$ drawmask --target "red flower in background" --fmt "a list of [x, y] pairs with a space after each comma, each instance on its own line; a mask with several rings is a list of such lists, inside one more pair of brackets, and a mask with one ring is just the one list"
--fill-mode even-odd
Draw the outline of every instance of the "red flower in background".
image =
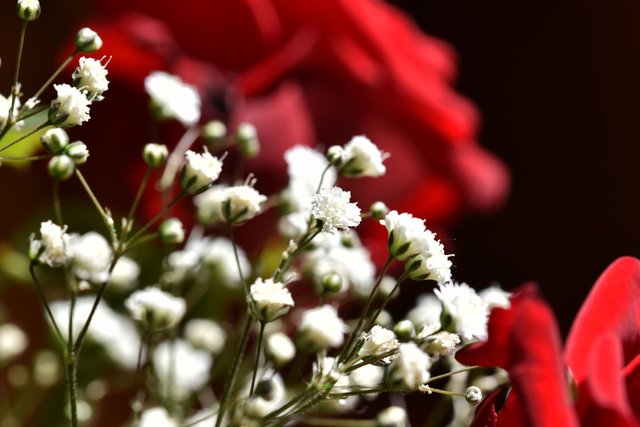
[[[345, 183], [364, 209], [374, 200], [383, 199], [389, 206], [428, 219], [431, 228], [447, 227], [468, 211], [488, 211], [500, 205], [508, 190], [510, 180], [503, 164], [476, 144], [477, 113], [472, 104], [452, 90], [451, 83], [455, 76], [455, 54], [445, 43], [421, 33], [409, 19], [393, 7], [376, 0], [328, 0], [305, 2], [294, 0], [188, 0], [183, 1], [107, 0], [95, 1], [102, 20], [91, 24], [105, 41], [99, 55], [113, 55], [109, 68], [112, 84], [103, 107], [95, 113], [91, 128], [109, 130], [97, 137], [113, 141], [125, 138], [138, 151], [150, 138], [144, 126], [146, 101], [142, 81], [149, 72], [160, 69], [175, 73], [198, 88], [204, 100], [204, 119], [221, 118], [232, 127], [243, 120], [256, 124], [263, 149], [261, 155], [246, 167], [257, 174], [260, 189], [278, 190], [286, 185], [284, 151], [295, 144], [320, 145], [344, 144], [352, 135], [365, 134], [391, 155], [387, 162], [387, 177], [377, 180], [363, 179]], [[93, 150], [102, 151], [107, 144], [95, 140], [97, 135], [87, 135]]]
[[[524, 287], [514, 295], [510, 309], [494, 309], [490, 316], [488, 341], [472, 345], [459, 352], [456, 358], [463, 363], [502, 367], [507, 370], [512, 383], [512, 388], [503, 407], [496, 410], [496, 403], [500, 398], [500, 390], [490, 394], [476, 411], [474, 426], [574, 426], [579, 424], [583, 426], [638, 427], [640, 423], [640, 260], [628, 256], [617, 260], [601, 275], [576, 317], [566, 344], [563, 358], [556, 322], [548, 306], [537, 295], [534, 287]], [[577, 389], [577, 399], [572, 405], [565, 366], [570, 369]]]

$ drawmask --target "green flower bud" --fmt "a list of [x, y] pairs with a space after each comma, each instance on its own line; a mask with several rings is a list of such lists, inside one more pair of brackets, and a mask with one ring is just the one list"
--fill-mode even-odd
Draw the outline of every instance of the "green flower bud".
[[31, 21], [36, 20], [40, 16], [41, 12], [41, 8], [40, 4], [38, 0], [18, 0], [17, 5], [17, 15], [22, 19], [26, 21]]
[[225, 137], [227, 133], [227, 129], [224, 123], [217, 120], [213, 120], [205, 124], [202, 129], [202, 137], [212, 144], [219, 141]]
[[79, 51], [87, 53], [91, 53], [96, 51], [101, 48], [103, 43], [102, 40], [96, 32], [89, 28], [85, 27], [78, 31], [76, 38], [76, 47]]
[[482, 393], [481, 389], [475, 386], [471, 386], [466, 389], [465, 396], [466, 401], [472, 406], [476, 406], [481, 402], [482, 398]]
[[88, 159], [89, 153], [87, 146], [81, 141], [77, 141], [68, 145], [65, 149], [65, 154], [72, 158], [75, 164], [78, 165], [86, 163], [87, 159]]
[[67, 155], [63, 154], [52, 157], [48, 165], [48, 169], [51, 176], [56, 179], [62, 180], [66, 180], [72, 175], [75, 170], [75, 164], [73, 159]]
[[169, 218], [162, 223], [159, 228], [159, 233], [161, 238], [164, 243], [171, 244], [178, 244], [183, 242], [185, 237], [185, 233], [183, 225], [179, 219], [175, 218]]
[[415, 328], [412, 322], [408, 320], [402, 320], [396, 324], [393, 330], [396, 335], [401, 342], [407, 342], [411, 340], [415, 337], [416, 331], [415, 333]]
[[45, 149], [52, 154], [58, 154], [62, 152], [69, 143], [69, 138], [67, 133], [61, 128], [53, 128], [45, 132], [41, 138], [41, 142]]
[[337, 145], [332, 145], [334, 146], [329, 147], [326, 154], [329, 161], [333, 166], [338, 167], [342, 166], [346, 159], [346, 153], [342, 147]]
[[260, 145], [256, 129], [251, 123], [241, 123], [236, 131], [236, 140], [240, 153], [245, 157], [249, 158], [257, 156], [260, 151]]
[[386, 216], [388, 214], [389, 210], [387, 206], [384, 202], [380, 201], [375, 201], [370, 207], [369, 212], [372, 218], [379, 220], [383, 220]]

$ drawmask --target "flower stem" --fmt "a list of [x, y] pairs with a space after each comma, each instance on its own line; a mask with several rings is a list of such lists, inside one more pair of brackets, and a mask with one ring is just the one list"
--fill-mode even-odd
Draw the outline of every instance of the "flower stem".
[[437, 376], [431, 377], [427, 380], [425, 384], [445, 378], [446, 378], [462, 373], [481, 368], [483, 367], [476, 365], [475, 366], [471, 366], [467, 367], [454, 371], [443, 374]]
[[53, 81], [66, 67], [73, 59], [79, 52], [77, 49], [58, 67], [58, 68], [40, 88], [35, 94], [32, 98], [39, 98], [44, 91]]
[[0, 152], [2, 152], [6, 150], [21, 141], [36, 133], [41, 130], [50, 125], [50, 123], [48, 120], [33, 130], [13, 141], [1, 147], [0, 148]]
[[145, 173], [138, 189], [131, 207], [126, 219], [127, 229], [123, 232], [122, 240], [126, 240], [126, 238], [131, 229], [133, 218], [140, 201], [143, 193], [147, 186], [152, 170], [148, 165]]
[[1, 157], [0, 155], [0, 162], [11, 162], [28, 161], [43, 160], [51, 158], [51, 156], [49, 155], [38, 155], [34, 156], [29, 156], [7, 157]]
[[16, 64], [11, 93], [11, 101], [7, 117], [6, 125], [5, 126], [0, 133], [0, 141], [5, 136], [12, 127], [14, 123], [14, 116], [13, 118], [15, 103], [16, 99], [19, 93], [18, 84], [21, 63], [25, 37], [28, 20], [22, 20], [22, 24], [20, 32]]
[[400, 277], [396, 282], [395, 286], [375, 312], [373, 316], [370, 317], [366, 325], [363, 330], [368, 331], [373, 325], [380, 314], [386, 307], [389, 302], [393, 296], [399, 288], [400, 284], [405, 280], [407, 276], [403, 273]]
[[153, 218], [139, 230], [130, 238], [124, 243], [125, 247], [128, 246], [141, 236], [154, 224], [159, 220], [174, 206], [189, 193], [182, 191], [174, 199]]
[[96, 197], [80, 170], [76, 168], [75, 173], [81, 184], [87, 193], [92, 202], [98, 211], [106, 226], [110, 236], [114, 235], [113, 234], [113, 228], [109, 217], [104, 209]]
[[67, 384], [70, 409], [71, 423], [72, 427], [78, 427], [77, 404], [77, 354], [74, 349], [73, 342], [73, 326], [77, 293], [72, 284], [68, 324], [68, 336], [66, 353], [67, 373]]
[[56, 222], [59, 226], [63, 226], [63, 220], [61, 206], [60, 202], [59, 187], [60, 181], [57, 179], [53, 179], [53, 201], [54, 213]]
[[254, 367], [251, 384], [250, 389], [250, 396], [254, 396], [256, 377], [257, 375], [260, 358], [261, 349], [263, 341], [263, 337], [266, 323], [264, 321], [260, 321], [260, 327], [258, 340], [256, 353], [256, 357]]
[[52, 313], [49, 305], [44, 295], [42, 288], [38, 279], [35, 273], [35, 267], [36, 265], [34, 261], [32, 261], [29, 266], [29, 271], [32, 278], [36, 286], [37, 291], [41, 301], [45, 308], [47, 314], [55, 332], [56, 337], [60, 346], [64, 349], [66, 345], [66, 341], [63, 336], [57, 323]]
[[232, 363], [231, 369], [229, 376], [225, 385], [225, 389], [221, 400], [215, 427], [220, 427], [222, 424], [229, 400], [232, 395], [240, 365], [248, 340], [250, 329], [251, 329], [252, 319], [250, 315], [246, 314], [244, 318], [243, 323], [240, 342], [236, 354]]
[[234, 236], [232, 223], [227, 222], [227, 229], [230, 241], [231, 241], [234, 253], [234, 256], [239, 276], [246, 294], [249, 295], [249, 290], [248, 283], [247, 285], [241, 266], [237, 246]]

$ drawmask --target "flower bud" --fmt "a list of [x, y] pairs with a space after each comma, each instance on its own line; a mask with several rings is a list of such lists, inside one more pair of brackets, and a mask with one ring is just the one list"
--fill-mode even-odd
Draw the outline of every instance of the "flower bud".
[[269, 401], [273, 399], [275, 395], [275, 387], [273, 379], [268, 378], [258, 382], [255, 389], [255, 395]]
[[69, 138], [67, 133], [61, 128], [53, 128], [45, 132], [41, 138], [41, 142], [45, 149], [52, 154], [60, 154], [69, 143]]
[[329, 147], [327, 151], [327, 158], [332, 165], [336, 167], [340, 167], [346, 159], [346, 153], [342, 147], [337, 145], [332, 145], [334, 146]]
[[289, 311], [294, 306], [294, 302], [288, 289], [281, 282], [275, 282], [271, 279], [266, 279], [258, 278], [250, 288], [250, 308], [255, 318], [262, 322], [271, 322], [281, 317]]
[[279, 332], [270, 335], [266, 338], [265, 347], [265, 355], [268, 359], [273, 361], [276, 365], [281, 366], [289, 362], [294, 358], [296, 353], [295, 346], [290, 338], [284, 334]]
[[369, 212], [371, 216], [375, 219], [379, 220], [383, 220], [387, 214], [388, 214], [389, 210], [387, 206], [384, 202], [380, 201], [375, 201], [370, 207]]
[[22, 19], [26, 21], [31, 21], [36, 20], [40, 16], [41, 12], [41, 8], [40, 4], [38, 0], [18, 0], [17, 5], [17, 15]]
[[224, 123], [217, 120], [207, 122], [202, 129], [202, 136], [211, 144], [219, 141], [225, 137], [227, 133], [227, 129]]
[[166, 145], [161, 144], [149, 143], [144, 146], [143, 151], [143, 158], [149, 167], [154, 168], [158, 168], [164, 163], [168, 156], [168, 150]]
[[175, 218], [169, 218], [160, 225], [159, 230], [160, 237], [164, 243], [171, 244], [178, 244], [183, 242], [185, 237], [185, 233], [183, 225], [179, 219]]
[[48, 165], [48, 169], [51, 176], [56, 179], [62, 180], [66, 180], [72, 175], [75, 170], [75, 164], [72, 158], [64, 154], [63, 154], [52, 157]]
[[321, 294], [331, 294], [338, 293], [342, 289], [343, 285], [343, 281], [340, 275], [336, 273], [330, 273], [323, 276], [320, 282], [321, 290]]
[[407, 424], [407, 415], [404, 409], [400, 407], [396, 406], [392, 406], [385, 409], [378, 414], [376, 418], [376, 427], [405, 427]]
[[103, 43], [102, 40], [97, 33], [88, 27], [85, 27], [78, 31], [76, 38], [76, 46], [77, 50], [82, 52], [89, 53], [97, 51], [101, 48]]
[[249, 158], [257, 156], [260, 151], [260, 145], [256, 129], [251, 123], [241, 123], [236, 130], [236, 140], [240, 153], [245, 157]]
[[402, 320], [396, 324], [393, 331], [401, 342], [407, 342], [411, 340], [415, 335], [415, 328], [412, 322], [408, 320]]
[[88, 159], [89, 153], [87, 146], [81, 141], [77, 141], [68, 145], [65, 149], [65, 153], [71, 158], [72, 158], [75, 164], [78, 165], [86, 163], [87, 159]]
[[482, 393], [481, 389], [475, 386], [471, 386], [466, 389], [465, 396], [466, 401], [472, 406], [476, 406], [481, 402], [482, 398]]

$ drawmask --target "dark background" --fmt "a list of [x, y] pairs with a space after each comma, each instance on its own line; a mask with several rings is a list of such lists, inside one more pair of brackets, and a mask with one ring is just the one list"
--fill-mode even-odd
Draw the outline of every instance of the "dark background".
[[[395, 4], [407, 10], [425, 31], [448, 41], [459, 51], [460, 69], [458, 89], [477, 104], [484, 118], [479, 141], [508, 164], [512, 174], [512, 195], [503, 210], [491, 217], [470, 217], [452, 232], [456, 247], [455, 276], [479, 288], [496, 280], [509, 289], [529, 280], [536, 280], [558, 316], [564, 334], [597, 275], [616, 257], [640, 253], [640, 210], [635, 183], [640, 182], [638, 163], [640, 156], [640, 96], [640, 3], [631, 0], [542, 2], [393, 0]], [[60, 0], [42, 3], [48, 16], [28, 28], [24, 86], [34, 90], [48, 75], [61, 43], [88, 11], [88, 2]], [[0, 17], [0, 55], [7, 56], [0, 73], [3, 94], [8, 90], [20, 23], [4, 1]], [[12, 190], [0, 184], [0, 196], [6, 201]], [[28, 203], [28, 193], [22, 199], [11, 203]]]

